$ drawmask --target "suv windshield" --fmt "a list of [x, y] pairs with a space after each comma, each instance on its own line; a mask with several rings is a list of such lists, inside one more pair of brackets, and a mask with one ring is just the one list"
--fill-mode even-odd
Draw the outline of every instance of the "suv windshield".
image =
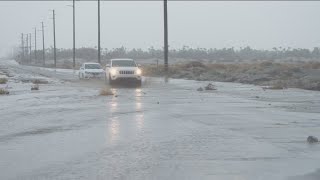
[[102, 69], [102, 67], [98, 64], [85, 64], [85, 69]]
[[132, 60], [114, 60], [116, 61], [112, 61], [112, 67], [136, 67], [136, 65], [134, 61]]

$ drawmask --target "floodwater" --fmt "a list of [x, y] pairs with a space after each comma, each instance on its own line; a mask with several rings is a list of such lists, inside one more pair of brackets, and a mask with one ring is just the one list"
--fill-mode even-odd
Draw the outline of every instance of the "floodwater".
[[[145, 78], [141, 88], [128, 88], [119, 86], [114, 88], [115, 96], [99, 96], [99, 90], [105, 85], [103, 80], [92, 80], [81, 81], [77, 79], [77, 73], [70, 70], [56, 70], [18, 65], [9, 61], [0, 63], [0, 67], [6, 67], [14, 76], [9, 80], [10, 95], [0, 96], [0, 179], [125, 179], [136, 180], [163, 179], [254, 180], [320, 179], [320, 144], [307, 144], [306, 139], [308, 135], [320, 136], [320, 92], [295, 89], [277, 90], [264, 90], [260, 87], [233, 83], [214, 83], [218, 90], [198, 92], [196, 89], [209, 83], [203, 82], [171, 79], [167, 82], [158, 78]], [[31, 83], [20, 81], [25, 78], [44, 78], [50, 82], [46, 84], [40, 84], [40, 91], [30, 91]]]

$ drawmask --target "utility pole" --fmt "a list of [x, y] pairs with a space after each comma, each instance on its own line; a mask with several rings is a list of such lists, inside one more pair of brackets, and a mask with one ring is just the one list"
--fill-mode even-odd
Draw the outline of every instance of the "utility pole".
[[36, 36], [37, 38], [36, 33], [37, 31], [35, 26], [34, 30], [35, 29], [34, 43], [35, 44], [34, 53], [35, 59], [35, 63], [37, 63], [37, 46], [35, 45], [37, 45], [36, 41], [37, 43]]
[[32, 55], [31, 57], [32, 53], [32, 49], [31, 44], [32, 46], [31, 39], [31, 33], [29, 33], [29, 52], [30, 50], [29, 55], [29, 63], [31, 63], [32, 59]]
[[101, 63], [101, 51], [100, 36], [100, 0], [98, 0], [98, 63], [102, 64]]
[[42, 26], [42, 34], [43, 48], [43, 65], [45, 68], [45, 45], [44, 32], [44, 26], [43, 21], [41, 22]]
[[167, 0], [164, 0], [164, 63], [165, 71], [168, 72], [168, 26], [167, 9]]
[[21, 50], [22, 50], [21, 63], [24, 59], [24, 53], [25, 55], [24, 51], [25, 53], [24, 44], [24, 35], [25, 34], [21, 33]]
[[54, 63], [55, 69], [57, 67], [56, 56], [56, 41], [55, 26], [55, 10], [51, 10], [53, 11], [53, 31], [54, 45]]
[[73, 0], [73, 69], [75, 69], [75, 0]]
[[29, 46], [28, 48], [29, 44], [29, 38], [28, 34], [24, 34], [26, 35], [26, 48], [25, 46], [26, 50], [26, 55], [27, 57], [26, 58], [28, 63], [30, 57], [28, 57], [29, 53]]
[[29, 54], [29, 46], [28, 48], [29, 44], [28, 39], [28, 34], [25, 34], [25, 60], [27, 64], [29, 60], [29, 56], [28, 58]]

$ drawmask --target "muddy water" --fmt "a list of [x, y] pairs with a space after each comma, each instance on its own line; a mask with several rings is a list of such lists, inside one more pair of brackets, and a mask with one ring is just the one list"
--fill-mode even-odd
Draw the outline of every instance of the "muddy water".
[[259, 87], [228, 83], [216, 83], [218, 91], [209, 92], [198, 92], [194, 89], [207, 84], [203, 82], [172, 80], [166, 83], [160, 79], [146, 78], [141, 88], [117, 86], [112, 88], [116, 96], [99, 96], [99, 90], [105, 86], [103, 80], [78, 81], [76, 72], [66, 70], [51, 70], [6, 64], [17, 77], [40, 77], [49, 79], [49, 84], [40, 85], [40, 91], [30, 92], [30, 83], [10, 82], [12, 96], [1, 96], [0, 115], [0, 179], [165, 179], [221, 179], [278, 180], [291, 178], [298, 179], [319, 178], [318, 172], [320, 156], [320, 148], [318, 144], [310, 145], [305, 142], [307, 135], [320, 136], [319, 111], [315, 107], [319, 107], [320, 93], [293, 89], [277, 91], [264, 91]]

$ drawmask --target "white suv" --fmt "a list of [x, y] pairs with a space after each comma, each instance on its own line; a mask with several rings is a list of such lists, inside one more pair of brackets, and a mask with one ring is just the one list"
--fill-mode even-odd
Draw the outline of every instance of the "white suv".
[[136, 84], [140, 86], [141, 84], [142, 76], [142, 72], [138, 65], [136, 64], [134, 60], [130, 59], [111, 59], [109, 64], [106, 65], [106, 77], [111, 85], [115, 83], [115, 81], [127, 80], [131, 80], [135, 82]]
[[105, 73], [102, 67], [99, 63], [83, 63], [79, 70], [79, 79], [97, 78], [103, 78]]

